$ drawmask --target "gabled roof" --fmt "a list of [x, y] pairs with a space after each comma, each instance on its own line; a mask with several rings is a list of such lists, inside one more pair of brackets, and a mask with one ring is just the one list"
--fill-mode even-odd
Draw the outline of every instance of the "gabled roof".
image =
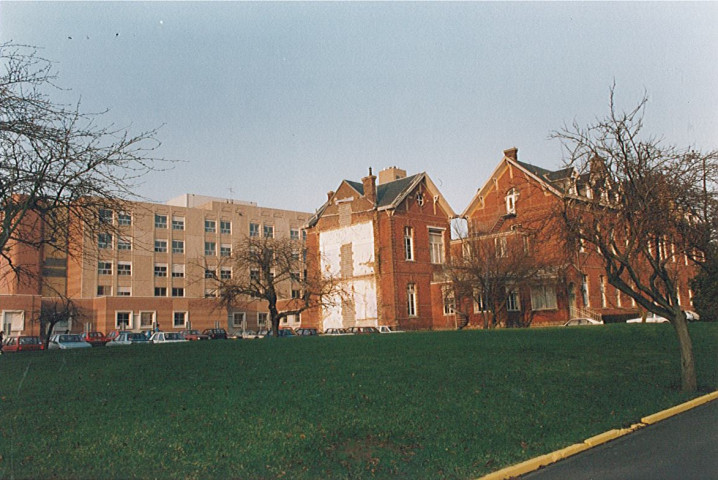
[[[389, 210], [398, 207], [401, 202], [425, 179], [427, 187], [437, 199], [436, 200], [447, 213], [452, 218], [456, 216], [455, 212], [441, 194], [436, 186], [425, 172], [417, 174], [382, 184], [377, 185], [376, 200], [376, 206], [377, 210]], [[344, 179], [342, 183], [346, 183], [360, 195], [364, 196], [364, 190], [363, 183]], [[308, 222], [308, 226], [313, 226], [319, 219], [324, 211], [331, 202], [330, 198], [315, 214]]]

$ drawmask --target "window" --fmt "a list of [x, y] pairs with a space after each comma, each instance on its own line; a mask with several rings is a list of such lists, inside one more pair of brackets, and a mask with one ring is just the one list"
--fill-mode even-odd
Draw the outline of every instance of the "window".
[[620, 308], [622, 307], [622, 303], [621, 292], [618, 288], [615, 289], [616, 301], [616, 306]]
[[606, 291], [605, 278], [602, 274], [599, 278], [599, 288], [601, 296], [601, 306], [602, 308], [606, 308], [607, 304]]
[[231, 221], [221, 220], [220, 223], [220, 233], [225, 234], [231, 234]]
[[115, 329], [125, 330], [131, 328], [132, 328], [131, 317], [132, 319], [132, 312], [126, 311], [117, 311], [115, 315]]
[[118, 250], [129, 251], [132, 249], [131, 240], [123, 238], [118, 238], [117, 248]]
[[590, 307], [589, 287], [588, 280], [588, 276], [586, 275], [582, 275], [582, 282], [581, 289], [583, 300], [584, 306], [586, 307]]
[[216, 233], [216, 221], [214, 220], [205, 219], [204, 226], [204, 231], [207, 233]]
[[429, 237], [430, 259], [432, 264], [444, 264], [444, 252], [443, 235], [443, 231], [438, 229], [429, 229]]
[[419, 206], [423, 206], [424, 202], [424, 198], [422, 193], [420, 192], [419, 191], [416, 195], [416, 199], [417, 203]]
[[101, 223], [110, 224], [112, 223], [113, 219], [113, 214], [112, 210], [104, 209], [100, 209], [99, 212], [99, 219]]
[[126, 212], [120, 212], [118, 215], [118, 225], [123, 226], [130, 226], [132, 223], [132, 218], [130, 213]]
[[223, 280], [228, 280], [232, 278], [232, 272], [231, 268], [227, 267], [222, 267], [220, 270], [220, 278]]
[[220, 256], [223, 257], [230, 257], [232, 252], [232, 246], [229, 244], [222, 244], [220, 247]]
[[148, 329], [152, 328], [153, 324], [154, 324], [155, 312], [144, 311], [146, 312], [140, 312], [140, 329]]
[[517, 190], [513, 188], [508, 191], [508, 192], [505, 198], [506, 204], [506, 214], [516, 214], [516, 202], [519, 195]]
[[111, 249], [112, 247], [112, 234], [106, 233], [102, 233], [98, 234], [98, 248], [103, 249]]
[[165, 240], [155, 240], [154, 245], [154, 251], [158, 253], [166, 253], [167, 251], [168, 246], [168, 242]]
[[251, 270], [250, 271], [250, 278], [251, 282], [256, 283], [254, 282], [259, 282], [259, 270], [253, 269]]
[[175, 278], [183, 278], [185, 275], [185, 265], [183, 264], [173, 264], [172, 267], [172, 277]]
[[166, 297], [167, 295], [167, 288], [165, 287], [155, 287], [154, 290], [154, 296], [157, 297]]
[[172, 253], [181, 254], [185, 253], [184, 252], [184, 241], [178, 240], [172, 240]]
[[173, 327], [176, 328], [181, 328], [185, 326], [187, 317], [187, 312], [173, 312]]
[[184, 228], [185, 222], [184, 217], [173, 217], [172, 220], [172, 229], [175, 230], [184, 230]]
[[117, 289], [117, 296], [131, 296], [131, 287], [124, 286], [119, 286]]
[[257, 323], [258, 327], [265, 327], [267, 326], [268, 314], [266, 313], [258, 312], [257, 315]]
[[207, 256], [212, 256], [216, 255], [216, 243], [214, 242], [205, 242], [204, 249], [204, 254]]
[[413, 242], [413, 228], [408, 226], [404, 228], [404, 246], [405, 260], [410, 261], [414, 261]]
[[513, 290], [508, 293], [507, 300], [507, 311], [520, 311], [520, 300], [518, 292]]
[[168, 220], [167, 215], [165, 215], [155, 214], [154, 219], [155, 228], [164, 229], [166, 229], [168, 224]]
[[409, 283], [407, 286], [407, 312], [408, 316], [413, 317], [417, 315], [416, 305], [417, 305], [416, 291], [416, 287], [414, 283]]
[[290, 239], [293, 240], [299, 240], [299, 230], [297, 229], [290, 229]]
[[216, 273], [216, 269], [212, 268], [207, 268], [205, 269], [204, 278], [207, 279], [216, 279], [217, 277]]
[[554, 285], [541, 285], [531, 287], [531, 300], [532, 310], [551, 310], [557, 308], [557, 299]]
[[118, 262], [117, 269], [117, 275], [120, 276], [131, 276], [132, 272], [132, 267], [131, 262]]
[[97, 290], [97, 296], [111, 296], [112, 294], [112, 287], [110, 286], [98, 285]]
[[213, 298], [217, 297], [218, 293], [217, 294], [217, 289], [213, 288], [205, 288], [204, 298]]
[[272, 225], [264, 225], [263, 229], [264, 237], [267, 238], [274, 238], [274, 226]]
[[259, 224], [254, 223], [250, 223], [249, 226], [249, 236], [252, 237], [258, 237], [259, 235]]
[[103, 275], [112, 275], [112, 262], [105, 262], [101, 261], [99, 262], [98, 263], [98, 274]]
[[291, 298], [294, 299], [301, 299], [301, 290], [297, 289], [292, 289], [291, 292]]
[[180, 287], [173, 287], [171, 291], [172, 293], [172, 297], [184, 297], [184, 288]]
[[529, 255], [531, 255], [531, 244], [530, 237], [526, 235], [522, 236], [524, 254], [528, 256]]
[[157, 277], [167, 277], [167, 273], [168, 269], [167, 264], [155, 264], [154, 267], [154, 276]]
[[485, 298], [483, 294], [478, 294], [480, 293], [476, 292], [474, 294], [474, 313], [478, 313], [487, 311], [488, 310], [486, 304]]
[[507, 237], [495, 237], [495, 242], [496, 258], [502, 258], [507, 256]]
[[443, 297], [443, 309], [444, 315], [450, 315], [455, 313], [455, 299], [454, 292], [450, 291], [445, 291]]
[[232, 315], [232, 325], [235, 327], [243, 327], [245, 324], [246, 317], [246, 313], [244, 312], [233, 312]]

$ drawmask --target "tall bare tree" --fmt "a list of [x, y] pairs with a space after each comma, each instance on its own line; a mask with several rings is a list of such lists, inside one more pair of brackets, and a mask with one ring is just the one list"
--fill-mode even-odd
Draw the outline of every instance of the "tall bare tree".
[[283, 238], [247, 237], [234, 246], [231, 259], [232, 271], [232, 278], [217, 278], [217, 292], [220, 303], [229, 310], [234, 306], [258, 300], [267, 303], [273, 336], [277, 336], [281, 319], [294, 315], [298, 315], [307, 310], [330, 304], [342, 298], [339, 280], [325, 275], [317, 268], [306, 268], [312, 264], [311, 259], [307, 262], [303, 243], [299, 240]]
[[101, 210], [122, 210], [125, 200], [134, 197], [133, 189], [144, 174], [157, 169], [158, 161], [151, 156], [158, 145], [155, 129], [132, 136], [123, 128], [98, 125], [103, 113], [83, 113], [78, 105], [65, 105], [54, 102], [50, 93], [58, 89], [52, 63], [39, 55], [36, 48], [7, 44], [0, 45], [0, 225], [0, 254], [5, 265], [5, 274], [11, 271], [20, 276], [31, 276], [34, 272], [17, 263], [10, 253], [13, 248], [38, 249], [44, 245], [66, 250], [70, 226], [75, 225], [85, 231], [108, 231], [112, 225], [98, 221]]
[[684, 391], [696, 391], [697, 383], [692, 344], [679, 294], [680, 277], [685, 274], [686, 260], [699, 269], [703, 268], [712, 252], [710, 245], [715, 242], [716, 200], [716, 166], [718, 151], [704, 153], [663, 144], [659, 138], [644, 135], [643, 120], [648, 97], [643, 97], [635, 108], [627, 112], [618, 111], [611, 87], [608, 115], [584, 127], [575, 123], [553, 133], [552, 137], [561, 140], [567, 154], [567, 162], [588, 180], [588, 195], [566, 195], [560, 214], [568, 234], [597, 253], [604, 265], [609, 283], [636, 302], [639, 307], [669, 319], [677, 335], [680, 347], [682, 387]]

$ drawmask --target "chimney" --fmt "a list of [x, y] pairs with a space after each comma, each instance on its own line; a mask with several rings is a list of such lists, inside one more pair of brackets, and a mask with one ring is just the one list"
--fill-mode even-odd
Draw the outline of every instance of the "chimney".
[[371, 166], [369, 169], [369, 176], [362, 178], [363, 187], [364, 193], [364, 197], [370, 201], [375, 204], [376, 202], [376, 176], [373, 176]]
[[504, 150], [504, 156], [516, 161], [518, 160], [518, 154], [517, 156], [518, 149], [515, 147], [513, 147], [508, 149]]
[[395, 166], [391, 166], [384, 169], [379, 172], [378, 179], [378, 185], [382, 185], [396, 180], [401, 179], [406, 177], [406, 170], [401, 169]]

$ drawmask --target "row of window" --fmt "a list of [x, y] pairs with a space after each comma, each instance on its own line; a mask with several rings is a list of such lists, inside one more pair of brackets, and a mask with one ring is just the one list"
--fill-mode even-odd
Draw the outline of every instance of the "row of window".
[[[99, 219], [101, 223], [108, 224], [112, 224], [114, 221], [114, 211], [107, 209], [99, 209]], [[118, 212], [117, 217], [117, 224], [120, 226], [128, 226], [132, 225], [132, 217], [130, 213], [126, 212]]]
[[[133, 329], [135, 328], [147, 330], [161, 326], [157, 320], [155, 311], [141, 311], [136, 313], [132, 311], [115, 311], [115, 329]], [[189, 319], [189, 312], [185, 311], [174, 311], [172, 314], [172, 328], [187, 328]], [[247, 316], [247, 312], [233, 312], [231, 318], [232, 326], [238, 328], [242, 328], [246, 325]], [[256, 312], [256, 323], [259, 328], [266, 328], [268, 325], [268, 314], [265, 312]], [[282, 319], [282, 324], [301, 324], [301, 315], [290, 315]]]
[[[275, 230], [273, 225], [261, 225], [257, 223], [249, 223], [249, 237], [259, 237], [261, 232], [264, 238], [274, 238], [275, 234]], [[154, 226], [158, 229], [168, 229], [168, 215], [155, 214]], [[185, 229], [185, 217], [172, 216], [171, 223], [172, 230], [177, 230], [181, 231]], [[219, 220], [219, 234], [232, 234], [232, 225], [231, 221], [225, 220]], [[204, 224], [204, 231], [207, 233], [217, 233], [217, 220], [205, 219]], [[300, 239], [300, 229], [290, 229], [290, 238], [296, 241]], [[306, 240], [306, 231], [301, 231], [302, 238]]]

